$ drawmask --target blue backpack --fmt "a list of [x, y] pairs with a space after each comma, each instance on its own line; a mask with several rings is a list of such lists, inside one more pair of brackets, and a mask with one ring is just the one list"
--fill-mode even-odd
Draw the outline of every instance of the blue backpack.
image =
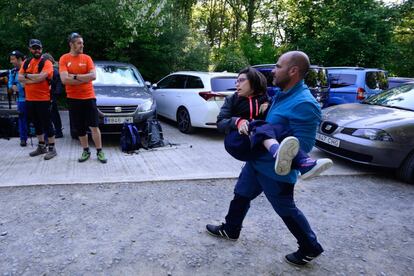
[[131, 153], [133, 153], [140, 148], [143, 147], [142, 144], [141, 138], [138, 130], [136, 126], [132, 123], [124, 123], [121, 134], [120, 145], [122, 152]]

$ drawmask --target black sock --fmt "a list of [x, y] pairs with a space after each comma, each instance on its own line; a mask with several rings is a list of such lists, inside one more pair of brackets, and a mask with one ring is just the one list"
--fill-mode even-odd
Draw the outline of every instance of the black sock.
[[102, 151], [102, 148], [97, 149], [99, 148], [95, 149], [97, 150], [97, 154]]
[[85, 150], [83, 151], [90, 152], [89, 147], [87, 147], [82, 150]]
[[53, 143], [49, 143], [48, 147], [49, 151], [52, 151], [54, 149], [54, 145], [56, 144]]
[[39, 145], [40, 145], [44, 146], [45, 144], [44, 140], [43, 142], [39, 141]]

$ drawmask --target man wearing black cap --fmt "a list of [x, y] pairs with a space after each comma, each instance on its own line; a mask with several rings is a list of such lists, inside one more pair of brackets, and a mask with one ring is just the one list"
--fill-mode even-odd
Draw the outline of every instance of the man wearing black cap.
[[20, 51], [14, 50], [9, 54], [10, 62], [13, 66], [13, 69], [10, 70], [8, 83], [8, 87], [11, 91], [17, 95], [16, 99], [17, 105], [17, 109], [19, 113], [18, 125], [19, 129], [20, 142], [20, 146], [25, 147], [27, 144], [27, 116], [25, 98], [25, 92], [23, 87], [18, 80], [18, 72], [23, 62], [24, 56]]
[[[29, 154], [32, 157], [45, 154], [44, 159], [47, 160], [51, 159], [57, 155], [55, 147], [55, 136], [51, 120], [50, 109], [50, 94], [49, 81], [53, 76], [53, 65], [49, 60], [42, 58], [42, 45], [39, 39], [31, 39], [29, 42], [29, 49], [33, 58], [28, 58], [20, 69], [18, 79], [25, 86], [26, 98], [26, 104], [28, 115], [28, 117], [34, 125], [39, 144], [37, 149]], [[47, 134], [49, 143], [48, 148], [45, 145], [44, 134]]]

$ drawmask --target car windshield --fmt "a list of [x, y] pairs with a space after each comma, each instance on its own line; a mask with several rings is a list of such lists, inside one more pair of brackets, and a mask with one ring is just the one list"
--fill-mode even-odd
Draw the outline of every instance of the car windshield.
[[133, 68], [129, 66], [107, 65], [102, 65], [104, 66], [98, 65], [100, 66], [96, 66], [96, 79], [93, 83], [94, 85], [129, 86], [138, 86], [143, 87], [144, 83], [141, 77], [135, 72]]
[[354, 85], [356, 82], [357, 76], [354, 74], [343, 74], [331, 73], [333, 74], [329, 74], [330, 83], [330, 87], [333, 88], [337, 88], [349, 86]]
[[216, 77], [211, 79], [211, 85], [212, 91], [236, 91], [235, 84], [237, 77]]
[[367, 99], [362, 103], [377, 105], [397, 108], [401, 109], [414, 110], [414, 84], [406, 84], [399, 87], [394, 88], [372, 96]]

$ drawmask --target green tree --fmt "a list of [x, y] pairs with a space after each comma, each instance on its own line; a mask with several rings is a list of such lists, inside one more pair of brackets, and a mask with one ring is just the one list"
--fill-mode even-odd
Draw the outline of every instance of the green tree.
[[407, 1], [402, 5], [395, 8], [397, 15], [397, 23], [394, 31], [392, 47], [392, 54], [388, 63], [388, 67], [393, 75], [399, 76], [414, 77], [414, 61], [412, 57], [414, 57], [414, 1]]
[[330, 66], [347, 66], [384, 67], [386, 58], [389, 53], [392, 33], [392, 22], [387, 8], [381, 3], [374, 0], [331, 0], [327, 1], [317, 0], [301, 0], [299, 1], [287, 1], [289, 11], [289, 15], [286, 27], [286, 39], [290, 49], [300, 49], [310, 54], [312, 62]]

